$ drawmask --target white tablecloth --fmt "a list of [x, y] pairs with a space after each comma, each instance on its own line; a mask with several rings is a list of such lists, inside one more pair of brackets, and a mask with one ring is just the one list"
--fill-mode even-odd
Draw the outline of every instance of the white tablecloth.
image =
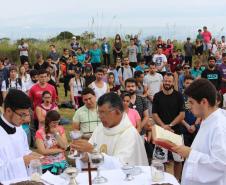
[[[146, 185], [155, 184], [156, 182], [152, 182], [151, 175], [151, 168], [149, 167], [140, 167], [142, 168], [142, 172], [140, 175], [134, 176], [134, 180], [130, 181], [124, 181], [125, 177], [125, 174], [120, 169], [114, 170], [101, 170], [101, 175], [107, 178], [108, 180], [108, 182], [104, 185]], [[175, 177], [170, 174], [166, 173], [164, 173], [164, 181], [160, 182], [157, 182], [158, 184], [165, 183], [170, 183], [174, 185], [179, 185], [179, 184], [175, 178]], [[88, 176], [87, 172], [82, 172], [84, 173], [79, 173], [76, 179], [79, 185], [88, 185]], [[9, 182], [3, 182], [4, 185], [8, 185], [13, 182], [18, 182], [24, 180], [28, 180], [26, 179], [19, 179]], [[92, 172], [92, 177], [93, 179], [96, 175], [96, 172]], [[67, 185], [67, 183], [63, 184], [61, 183], [60, 185]], [[58, 185], [55, 181], [54, 185]]]

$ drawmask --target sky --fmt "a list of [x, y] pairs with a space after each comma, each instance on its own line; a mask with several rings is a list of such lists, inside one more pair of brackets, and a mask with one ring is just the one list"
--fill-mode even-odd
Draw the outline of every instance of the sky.
[[44, 39], [57, 35], [59, 32], [67, 30], [77, 35], [85, 31], [93, 31], [97, 37], [110, 36], [119, 33], [123, 35], [140, 33], [142, 37], [162, 35], [164, 37], [174, 39], [181, 39], [187, 36], [195, 37], [198, 28], [201, 28], [205, 25], [218, 37], [226, 32], [226, 10], [226, 0], [216, 0], [212, 1], [204, 0], [161, 0], [137, 0], [75, 0], [22, 0], [18, 1], [14, 0], [0, 0], [1, 7], [0, 16], [0, 38], [7, 37], [14, 39], [22, 37], [32, 37]]

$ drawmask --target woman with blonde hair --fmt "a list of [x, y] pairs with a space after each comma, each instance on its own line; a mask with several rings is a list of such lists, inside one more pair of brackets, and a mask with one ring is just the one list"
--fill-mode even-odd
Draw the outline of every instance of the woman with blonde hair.
[[25, 68], [22, 64], [19, 68], [19, 72], [18, 76], [21, 80], [23, 85], [24, 83], [25, 87], [28, 82], [29, 84], [30, 79], [31, 81], [30, 74], [27, 73]]
[[200, 78], [201, 78], [201, 75], [203, 71], [201, 67], [201, 62], [202, 64], [201, 60], [197, 59], [194, 61], [194, 66], [191, 70], [191, 74], [195, 79]]

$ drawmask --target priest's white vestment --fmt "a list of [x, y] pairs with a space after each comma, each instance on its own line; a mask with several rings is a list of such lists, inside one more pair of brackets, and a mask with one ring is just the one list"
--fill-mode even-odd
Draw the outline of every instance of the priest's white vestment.
[[22, 128], [23, 127], [16, 127], [16, 132], [13, 134], [8, 134], [0, 125], [0, 181], [6, 181], [14, 179], [24, 178], [27, 177], [27, 172], [25, 164], [23, 158], [23, 156], [28, 154], [32, 152], [29, 150], [27, 138], [26, 134]]
[[217, 109], [204, 120], [202, 122], [199, 130], [193, 142], [191, 147], [192, 149], [190, 154], [184, 165], [182, 177], [182, 185], [226, 185], [226, 118], [221, 109]]
[[93, 133], [89, 141], [92, 144], [97, 144], [97, 150], [105, 154], [105, 161], [103, 165], [104, 168], [112, 169], [113, 168], [118, 168], [127, 163], [130, 165], [138, 165], [147, 166], [148, 162], [146, 152], [144, 146], [144, 142], [141, 137], [137, 131], [131, 123], [127, 115], [124, 112], [121, 122], [116, 126], [112, 128], [105, 128], [102, 124], [97, 127]]

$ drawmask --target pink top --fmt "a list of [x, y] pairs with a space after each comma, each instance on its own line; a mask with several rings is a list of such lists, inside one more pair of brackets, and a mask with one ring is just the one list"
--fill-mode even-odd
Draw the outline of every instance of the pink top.
[[[49, 107], [45, 107], [44, 104], [44, 103], [38, 105], [36, 106], [41, 108], [41, 113], [43, 117], [46, 117], [47, 112], [51, 110], [57, 110], [58, 108], [58, 107], [55, 103], [51, 104], [50, 105]], [[42, 125], [39, 121], [39, 127], [40, 129], [43, 125], [43, 123]]]
[[210, 43], [212, 36], [210, 32], [208, 31], [204, 32], [202, 32], [202, 36], [205, 43]]
[[138, 112], [137, 111], [137, 110], [129, 108], [128, 112], [127, 113], [128, 116], [133, 126], [136, 128], [137, 124], [136, 126], [137, 123], [136, 122], [137, 120], [141, 120], [141, 118]]
[[42, 88], [38, 83], [34, 85], [33, 85], [29, 92], [29, 95], [33, 102], [34, 109], [34, 111], [37, 105], [42, 103], [42, 93], [45, 91], [49, 91], [51, 93], [52, 97], [52, 102], [55, 103], [57, 98], [57, 96], [55, 88], [51, 85], [47, 83], [46, 86], [47, 87]]
[[[47, 134], [46, 135], [45, 131], [43, 127], [36, 132], [35, 138], [38, 139], [42, 140], [46, 149], [49, 149], [60, 148], [57, 144], [56, 138], [55, 138], [54, 134], [49, 133]], [[49, 164], [53, 164], [55, 162], [62, 162], [60, 161], [65, 160], [65, 155], [63, 151], [62, 153], [60, 153], [52, 155], [46, 155], [42, 160], [42, 164], [44, 165]], [[62, 135], [66, 132], [62, 126], [58, 126], [57, 128], [61, 136]]]

